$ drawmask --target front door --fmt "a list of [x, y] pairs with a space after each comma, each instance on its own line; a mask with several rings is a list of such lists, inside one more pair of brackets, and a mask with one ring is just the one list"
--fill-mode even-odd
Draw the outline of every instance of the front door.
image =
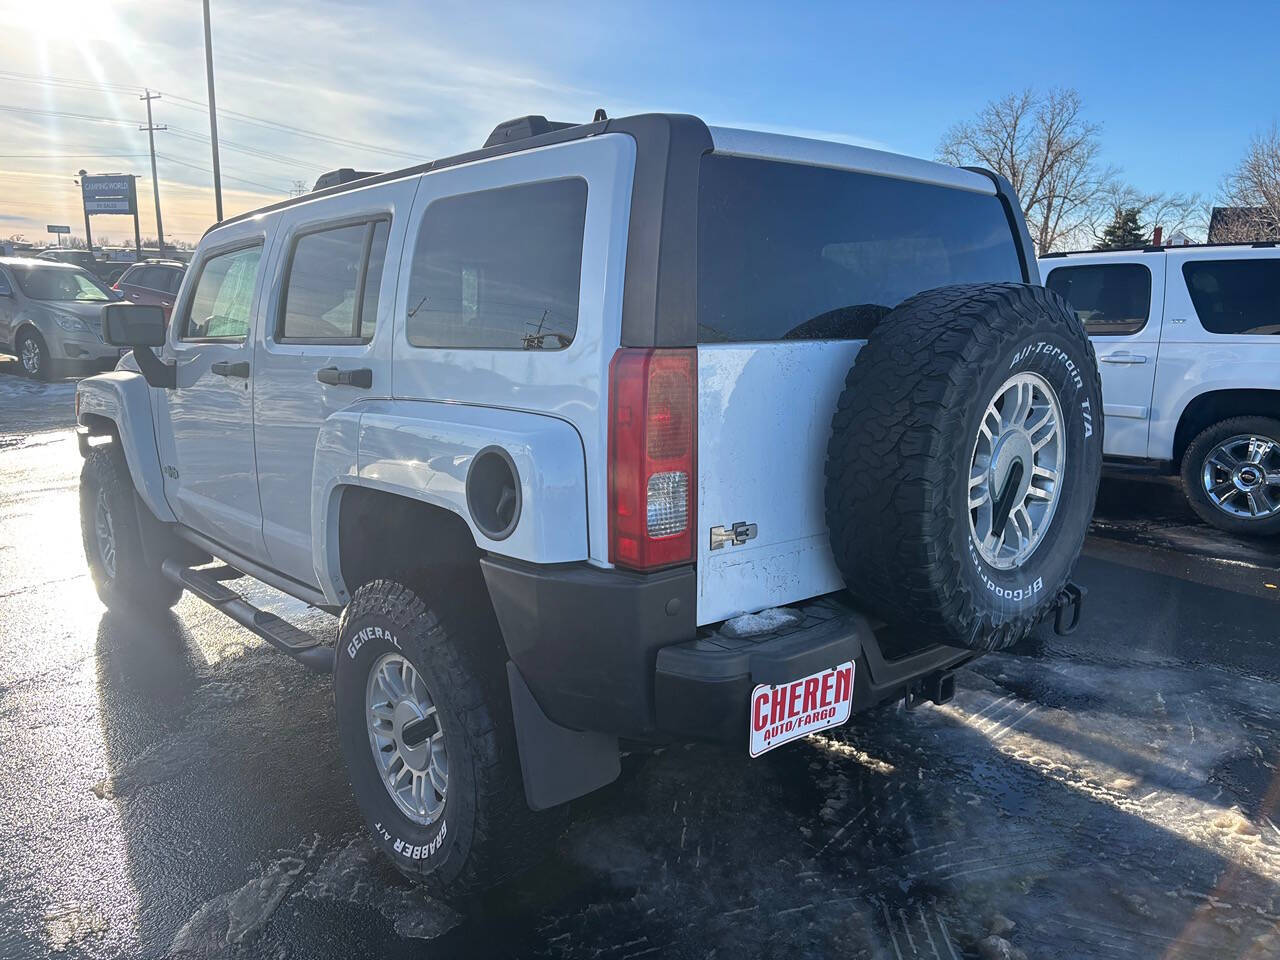
[[364, 400], [391, 397], [392, 309], [395, 298], [398, 258], [384, 271], [387, 249], [399, 250], [416, 187], [416, 180], [361, 189], [326, 202], [323, 221], [307, 205], [283, 213], [268, 273], [272, 292], [255, 350], [254, 423], [259, 490], [264, 510], [263, 533], [272, 568], [306, 584], [315, 584], [311, 483], [319, 434], [329, 416]]
[[0, 267], [0, 346], [13, 347], [14, 323], [14, 318], [17, 312], [17, 295], [14, 289], [12, 280], [4, 269]]
[[1064, 298], [1081, 319], [1093, 343], [1101, 377], [1105, 420], [1104, 453], [1109, 456], [1143, 458], [1147, 456], [1153, 392], [1163, 313], [1165, 258], [1161, 252], [1121, 261], [1085, 263], [1052, 267], [1045, 280], [1046, 287]]
[[179, 308], [178, 321], [171, 326], [166, 358], [176, 361], [176, 389], [158, 391], [158, 414], [163, 421], [159, 432], [166, 499], [180, 522], [231, 550], [255, 558], [263, 557], [262, 521], [253, 444], [253, 357], [252, 332], [258, 312], [265, 239], [260, 226], [223, 246], [213, 248], [193, 267], [198, 276]]

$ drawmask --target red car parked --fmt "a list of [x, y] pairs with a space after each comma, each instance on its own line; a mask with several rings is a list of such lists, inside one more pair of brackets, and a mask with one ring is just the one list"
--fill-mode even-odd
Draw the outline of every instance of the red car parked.
[[162, 306], [167, 321], [187, 267], [182, 261], [149, 259], [129, 266], [112, 288], [121, 292], [128, 301], [141, 304]]

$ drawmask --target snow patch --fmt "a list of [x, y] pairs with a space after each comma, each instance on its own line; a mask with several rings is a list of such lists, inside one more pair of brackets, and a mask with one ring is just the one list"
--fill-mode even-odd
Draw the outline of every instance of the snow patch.
[[738, 638], [773, 632], [799, 623], [803, 618], [799, 612], [788, 608], [769, 608], [759, 612], [741, 615], [725, 622], [719, 632], [728, 637]]

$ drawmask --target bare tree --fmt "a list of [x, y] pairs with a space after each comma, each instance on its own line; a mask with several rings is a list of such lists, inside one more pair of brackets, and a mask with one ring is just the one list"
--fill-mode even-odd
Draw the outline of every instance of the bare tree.
[[1226, 242], [1244, 242], [1280, 239], [1280, 129], [1274, 123], [1269, 130], [1254, 137], [1244, 157], [1236, 169], [1226, 176], [1220, 189], [1222, 204], [1235, 210], [1220, 223], [1212, 240]]
[[1100, 241], [1107, 226], [1115, 221], [1117, 216], [1127, 210], [1137, 210], [1142, 231], [1147, 241], [1151, 241], [1155, 227], [1161, 227], [1166, 237], [1177, 231], [1191, 231], [1202, 232], [1207, 226], [1207, 218], [1203, 212], [1202, 197], [1198, 194], [1164, 193], [1146, 193], [1132, 185], [1113, 178], [1100, 194], [1086, 221], [1088, 231], [1094, 241]]
[[1072, 239], [1078, 242], [1091, 237], [1100, 199], [1115, 181], [1115, 170], [1099, 164], [1099, 126], [1082, 118], [1081, 96], [1072, 89], [1052, 89], [1043, 94], [1027, 89], [988, 103], [973, 122], [958, 124], [947, 131], [937, 149], [939, 160], [956, 165], [975, 164], [987, 167], [1008, 179], [1020, 198], [1037, 251], [1043, 254]]

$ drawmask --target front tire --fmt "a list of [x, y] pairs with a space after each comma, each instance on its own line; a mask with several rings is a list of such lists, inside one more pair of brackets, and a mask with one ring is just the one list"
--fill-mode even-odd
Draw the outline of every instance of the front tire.
[[100, 599], [109, 609], [140, 608], [158, 610], [171, 608], [181, 596], [182, 589], [164, 577], [159, 567], [149, 561], [144, 552], [138, 510], [132, 480], [123, 456], [115, 442], [93, 448], [85, 459], [81, 474], [80, 495], [82, 539], [89, 570]]
[[27, 329], [20, 334], [15, 345], [20, 367], [25, 375], [34, 379], [45, 381], [52, 379], [54, 370], [48, 347], [44, 339], [38, 331]]
[[1280, 535], [1280, 420], [1258, 416], [1242, 416], [1227, 419], [1211, 425], [1196, 436], [1185, 452], [1181, 466], [1184, 493], [1195, 512], [1207, 523], [1229, 533], [1252, 535]]
[[404, 874], [427, 885], [438, 897], [457, 898], [492, 886], [537, 862], [556, 835], [557, 814], [530, 812], [525, 799], [499, 637], [486, 634], [485, 624], [470, 624], [464, 637], [461, 622], [444, 623], [413, 589], [391, 580], [376, 580], [359, 588], [341, 617], [335, 666], [334, 689], [339, 738], [355, 797], [377, 844]]

